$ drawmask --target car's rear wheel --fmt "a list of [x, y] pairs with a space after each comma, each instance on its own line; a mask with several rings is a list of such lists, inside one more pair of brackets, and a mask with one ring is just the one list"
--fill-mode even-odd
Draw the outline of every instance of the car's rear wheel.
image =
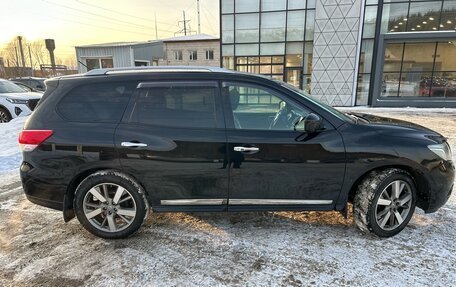
[[124, 238], [129, 236], [136, 232], [141, 226], [147, 216], [149, 207], [142, 187], [132, 178], [116, 171], [109, 170], [97, 172], [89, 176], [81, 182], [76, 191], [74, 202], [75, 211], [79, 221], [88, 231], [97, 236], [104, 238]]
[[356, 223], [360, 229], [366, 232], [370, 232], [380, 237], [388, 237], [393, 236], [403, 230], [410, 220], [414, 212], [416, 201], [416, 190], [414, 182], [409, 173], [399, 169], [392, 168], [381, 171], [375, 171], [369, 174], [362, 182], [359, 186], [355, 196], [353, 205], [354, 217]]
[[0, 107], [0, 123], [6, 123], [10, 121], [11, 121], [12, 118], [9, 112], [5, 109]]

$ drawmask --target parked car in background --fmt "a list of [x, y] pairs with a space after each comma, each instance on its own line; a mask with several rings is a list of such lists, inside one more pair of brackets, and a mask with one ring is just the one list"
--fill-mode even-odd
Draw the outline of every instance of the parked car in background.
[[35, 108], [42, 96], [42, 93], [34, 92], [27, 91], [10, 81], [2, 79], [0, 79], [0, 123], [4, 123], [8, 122], [12, 119], [21, 116], [25, 116], [30, 115]]
[[236, 72], [218, 68], [180, 67], [156, 67], [152, 68], [93, 70], [83, 75], [68, 76], [48, 80], [43, 100], [26, 123], [18, 139], [24, 152], [20, 172], [24, 191], [28, 199], [34, 203], [63, 211], [64, 220], [68, 221], [76, 216], [84, 227], [93, 234], [106, 238], [121, 238], [133, 234], [144, 222], [150, 206], [154, 212], [320, 210], [348, 212], [348, 202], [352, 202], [355, 222], [361, 230], [383, 237], [393, 236], [402, 230], [412, 217], [416, 206], [428, 213], [436, 211], [446, 203], [452, 192], [455, 169], [447, 139], [436, 132], [409, 122], [361, 114], [346, 114], [316, 101], [303, 92], [288, 84], [257, 75]]
[[43, 91], [44, 92], [46, 88], [44, 81], [46, 80], [46, 78], [30, 77], [19, 77], [15, 78], [11, 78], [10, 80], [16, 82], [20, 82], [25, 84], [39, 91]]
[[23, 82], [11, 81], [15, 84], [20, 87], [29, 92], [35, 92], [44, 93], [44, 92], [31, 87], [26, 84], [22, 83]]

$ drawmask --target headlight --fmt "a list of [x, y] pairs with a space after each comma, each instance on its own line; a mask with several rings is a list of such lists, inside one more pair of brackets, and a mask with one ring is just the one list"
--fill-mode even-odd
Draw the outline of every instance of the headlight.
[[7, 98], [5, 99], [11, 103], [16, 104], [27, 104], [28, 102], [28, 100], [16, 99], [11, 98]]
[[452, 153], [450, 147], [447, 142], [445, 142], [441, 144], [428, 145], [428, 148], [437, 155], [441, 158], [445, 160], [451, 160], [452, 158]]

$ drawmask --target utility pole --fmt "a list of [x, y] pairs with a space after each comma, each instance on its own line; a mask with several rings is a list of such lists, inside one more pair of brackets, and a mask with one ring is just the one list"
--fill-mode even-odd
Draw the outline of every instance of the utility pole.
[[158, 30], [157, 25], [156, 12], [154, 13], [155, 15], [155, 28], [156, 36], [156, 40], [158, 40]]
[[183, 16], [184, 30], [184, 34], [186, 37], [187, 33], [187, 27], [186, 29], [187, 25], [186, 23], [187, 23], [185, 16], [185, 11], [183, 11]]
[[18, 41], [19, 45], [20, 52], [21, 56], [22, 64], [22, 68], [25, 69], [25, 60], [23, 48], [22, 42], [22, 38], [21, 36], [17, 36]]
[[34, 75], [34, 70], [33, 66], [32, 57], [31, 53], [30, 44], [28, 46], [28, 50], [30, 59], [31, 73], [32, 78]]
[[185, 37], [187, 34], [187, 32], [190, 36], [193, 32], [196, 32], [191, 30], [190, 26], [189, 24], [187, 29], [187, 23], [191, 21], [192, 20], [186, 20], [186, 15], [184, 10], [183, 13], [183, 21], [178, 21], [179, 28], [180, 27], [180, 23], [183, 23], [183, 28], [180, 30], [174, 33], [175, 37], [177, 35], [175, 34], [180, 34], [184, 33]]
[[14, 49], [15, 47], [16, 64], [16, 71], [18, 76], [22, 76], [21, 75], [19, 68], [19, 61], [17, 48], [15, 45]]
[[197, 0], [197, 7], [198, 23], [198, 34], [201, 34], [200, 16], [200, 0]]

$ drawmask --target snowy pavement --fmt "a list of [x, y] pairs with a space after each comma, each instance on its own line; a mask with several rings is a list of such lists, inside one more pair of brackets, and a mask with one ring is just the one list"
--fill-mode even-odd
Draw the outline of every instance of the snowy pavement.
[[[65, 224], [60, 212], [37, 206], [27, 201], [23, 195], [17, 169], [20, 161], [16, 140], [18, 129], [23, 123], [23, 119], [0, 126], [0, 286], [183, 286], [317, 286], [330, 285], [353, 286], [454, 286], [456, 279], [456, 195], [452, 196], [447, 204], [436, 213], [426, 215], [418, 209], [408, 227], [394, 238], [380, 239], [360, 233], [351, 218], [345, 220], [338, 212], [279, 212], [257, 213], [180, 213], [150, 214], [145, 224], [134, 237], [123, 240], [103, 240], [90, 235], [74, 220]], [[359, 111], [408, 120], [436, 130], [450, 138], [452, 149], [456, 152], [456, 111], [449, 110], [436, 112], [411, 109], [398, 110], [354, 109]]]

